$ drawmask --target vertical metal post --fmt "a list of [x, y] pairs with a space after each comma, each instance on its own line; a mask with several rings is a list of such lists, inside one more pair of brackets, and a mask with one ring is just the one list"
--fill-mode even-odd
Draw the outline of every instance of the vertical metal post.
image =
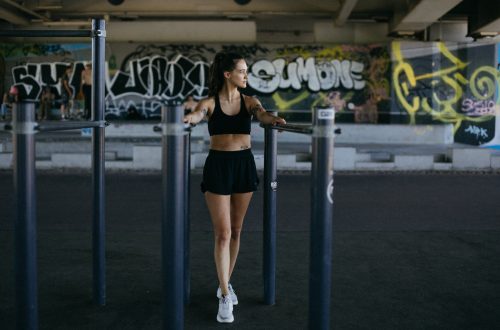
[[[104, 127], [93, 127], [92, 139], [93, 151], [92, 155], [93, 187], [93, 293], [95, 302], [100, 305], [105, 305], [106, 301], [105, 264], [105, 166], [105, 142]], [[105, 109], [104, 97], [105, 55], [105, 38], [106, 34], [105, 23], [104, 19], [92, 19], [92, 32], [93, 30], [92, 43], [92, 120], [103, 122]]]
[[191, 135], [189, 130], [184, 138], [184, 148], [185, 146], [184, 155], [184, 201], [184, 302], [187, 306], [190, 300], [190, 261], [189, 263], [190, 255], [190, 187], [190, 160], [191, 152], [190, 139]]
[[37, 275], [37, 239], [35, 173], [35, 140], [34, 136], [35, 116], [35, 103], [21, 103], [15, 104], [12, 110], [13, 119], [14, 169], [14, 186], [16, 206], [15, 229], [15, 265], [16, 291], [16, 321], [17, 329], [38, 329]]
[[162, 202], [162, 268], [163, 290], [163, 329], [182, 329], [184, 316], [184, 231], [184, 191], [185, 180], [182, 174], [184, 170], [184, 139], [183, 110], [182, 105], [170, 105], [162, 109], [163, 113], [162, 118], [167, 119], [162, 122], [163, 129], [162, 142], [162, 183], [163, 187]]
[[309, 300], [309, 329], [322, 330], [330, 329], [331, 271], [332, 247], [333, 181], [334, 124], [334, 109], [329, 107], [324, 109], [315, 109], [313, 113], [312, 161], [311, 182], [311, 222]]
[[[276, 267], [276, 213], [277, 179], [277, 131], [266, 127], [265, 132], [264, 167], [264, 208], [263, 233], [264, 237], [263, 240], [264, 244], [263, 249], [263, 271], [264, 293], [264, 303], [268, 305], [275, 305]], [[276, 116], [276, 111], [272, 113]]]

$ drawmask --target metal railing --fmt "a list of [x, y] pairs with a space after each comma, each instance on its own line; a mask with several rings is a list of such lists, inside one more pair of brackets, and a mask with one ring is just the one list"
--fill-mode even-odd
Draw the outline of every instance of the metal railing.
[[[314, 113], [313, 125], [287, 125], [265, 126], [264, 175], [264, 302], [271, 305], [275, 303], [276, 247], [276, 195], [278, 186], [277, 181], [277, 130], [308, 134], [312, 136], [313, 150], [311, 178], [311, 228], [309, 322], [310, 329], [329, 329], [331, 281], [333, 186], [333, 136], [341, 132], [334, 127], [334, 109], [317, 109]], [[189, 300], [189, 180], [190, 166], [189, 161], [190, 127], [183, 124], [183, 108], [179, 105], [173, 105], [162, 108], [162, 123], [154, 127], [154, 131], [162, 132], [162, 270], [163, 304], [162, 309], [163, 329], [183, 329], [184, 306]]]
[[271, 305], [275, 304], [276, 272], [276, 202], [278, 185], [277, 176], [277, 130], [312, 135], [311, 201], [310, 275], [309, 280], [309, 329], [330, 329], [331, 262], [332, 256], [333, 186], [333, 166], [334, 136], [341, 131], [334, 129], [334, 121], [335, 113], [333, 108], [314, 109], [312, 125], [264, 125], [265, 129], [264, 174], [264, 208], [263, 215], [264, 231], [263, 235], [264, 247], [263, 265], [264, 299], [266, 304]]
[[162, 107], [162, 123], [153, 127], [154, 131], [162, 133], [162, 214], [161, 218], [162, 236], [162, 258], [162, 329], [183, 329], [184, 319], [184, 305], [189, 302], [190, 290], [189, 254], [190, 226], [189, 214], [190, 154], [190, 138], [191, 126], [183, 123], [184, 110], [181, 104], [173, 104]]
[[94, 299], [100, 306], [105, 305], [106, 297], [105, 270], [105, 227], [104, 154], [104, 129], [106, 125], [104, 117], [105, 38], [106, 34], [105, 23], [104, 19], [92, 19], [92, 30], [0, 30], [0, 37], [92, 37], [92, 61], [93, 65], [92, 80], [92, 120], [87, 122], [77, 122], [37, 123], [35, 119], [35, 104], [28, 102], [17, 102], [13, 108], [13, 118], [11, 123], [3, 125], [3, 129], [11, 131], [13, 137], [14, 185], [16, 209], [15, 218], [15, 269], [16, 325], [18, 329], [38, 329], [38, 299], [36, 230], [37, 226], [36, 211], [35, 154], [35, 134], [39, 132], [85, 128], [93, 128], [92, 137], [93, 150], [92, 155], [93, 221], [92, 235], [93, 239], [93, 293]]

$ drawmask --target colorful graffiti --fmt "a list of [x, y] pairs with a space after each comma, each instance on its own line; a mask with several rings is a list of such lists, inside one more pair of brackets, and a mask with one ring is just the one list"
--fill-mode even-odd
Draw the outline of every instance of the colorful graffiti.
[[[341, 46], [326, 47], [316, 46], [277, 47], [226, 45], [219, 47], [199, 45], [178, 45], [168, 46], [140, 45], [126, 53], [111, 53], [107, 59], [105, 80], [106, 94], [106, 113], [108, 117], [123, 117], [132, 106], [146, 118], [159, 117], [162, 104], [171, 101], [181, 101], [191, 94], [197, 99], [207, 96], [208, 74], [209, 64], [215, 53], [221, 49], [239, 52], [246, 56], [249, 64], [248, 88], [244, 92], [251, 95], [259, 95], [267, 109], [285, 111], [293, 115], [299, 112], [310, 113], [311, 109], [319, 104], [327, 103], [335, 106], [338, 113], [348, 115], [347, 121], [364, 121], [363, 116], [359, 115], [367, 108], [377, 111], [376, 103], [380, 100], [388, 98], [389, 85], [388, 80], [389, 57], [385, 46], [367, 46], [363, 47]], [[11, 67], [13, 84], [19, 85], [21, 97], [28, 100], [38, 100], [43, 86], [52, 86], [57, 98], [60, 93], [60, 86], [58, 81], [68, 62], [72, 62], [75, 66], [70, 82], [74, 91], [79, 91], [81, 71], [84, 67], [85, 61], [33, 61], [32, 57], [25, 55]], [[67, 48], [61, 47], [65, 58], [69, 57]], [[371, 116], [367, 121], [376, 122], [376, 116]], [[337, 102], [340, 97], [343, 101]]]
[[395, 97], [396, 106], [405, 110], [409, 115], [411, 124], [415, 124], [419, 113], [430, 115], [434, 121], [453, 124], [455, 132], [455, 141], [471, 143], [470, 134], [474, 135], [476, 139], [473, 144], [481, 144], [488, 141], [493, 136], [496, 98], [495, 88], [500, 82], [500, 75], [494, 66], [484, 64], [492, 61], [493, 57], [484, 56], [485, 49], [494, 51], [494, 46], [469, 48], [467, 54], [467, 59], [461, 59], [459, 55], [451, 52], [444, 43], [437, 43], [437, 51], [428, 56], [409, 59], [404, 57], [401, 42], [392, 42], [392, 52], [394, 60], [392, 74], [392, 86]]
[[[105, 84], [106, 92], [106, 114], [108, 118], [125, 118], [129, 108], [135, 108], [143, 119], [160, 117], [162, 105], [170, 101], [181, 101], [189, 95], [199, 99], [206, 96], [209, 64], [215, 53], [221, 49], [238, 52], [245, 56], [249, 65], [249, 86], [243, 93], [258, 96], [266, 109], [279, 111], [291, 121], [310, 120], [311, 109], [320, 105], [331, 105], [336, 109], [338, 122], [429, 124], [450, 123], [455, 128], [455, 141], [471, 144], [484, 144], [498, 135], [495, 129], [495, 117], [500, 108], [500, 77], [496, 55], [496, 45], [453, 45], [454, 49], [443, 43], [423, 43], [418, 46], [412, 43], [394, 42], [389, 46], [380, 45], [169, 45], [111, 44], [107, 53]], [[0, 44], [0, 72], [4, 78], [0, 82], [2, 89], [11, 84], [18, 85], [22, 98], [38, 101], [43, 85], [51, 86], [58, 99], [60, 92], [59, 80], [67, 63], [75, 64], [70, 83], [75, 93], [79, 90], [81, 70], [90, 56], [89, 44], [37, 45]]]
[[[389, 96], [390, 90], [389, 78], [390, 64], [388, 48], [378, 45], [340, 45], [331, 47], [301, 46], [285, 47], [277, 49], [278, 60], [282, 58], [287, 59], [288, 67], [279, 62], [273, 65], [277, 77], [270, 75], [268, 79], [274, 79], [274, 87], [283, 79], [284, 86], [291, 86], [285, 91], [278, 88], [270, 97], [265, 94], [260, 96], [269, 105], [284, 112], [292, 112], [296, 110], [309, 110], [319, 105], [329, 105], [334, 107], [337, 113], [337, 122], [361, 122], [376, 123], [381, 121], [380, 113], [387, 114], [390, 110]], [[289, 68], [302, 67], [307, 68], [307, 63], [303, 64], [302, 59], [308, 59], [311, 70], [298, 71], [304, 73], [305, 88], [298, 90], [293, 88], [294, 79], [290, 83], [290, 76], [294, 78], [298, 76], [288, 74]], [[265, 64], [272, 73], [273, 69], [269, 64]], [[389, 122], [387, 115], [383, 122]], [[285, 74], [285, 80], [281, 76]], [[294, 64], [297, 59], [298, 65]], [[306, 76], [305, 72], [310, 72]]]

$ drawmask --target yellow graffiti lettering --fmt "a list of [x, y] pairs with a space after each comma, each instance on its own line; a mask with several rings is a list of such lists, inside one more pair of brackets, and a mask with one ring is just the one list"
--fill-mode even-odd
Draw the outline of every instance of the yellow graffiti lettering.
[[[419, 110], [420, 106], [420, 101], [418, 97], [413, 97], [410, 102], [406, 99], [409, 95], [409, 87], [416, 87], [416, 81], [415, 77], [414, 72], [410, 64], [405, 62], [402, 55], [399, 42], [393, 42], [393, 53], [397, 60], [397, 62], [393, 71], [393, 84], [396, 95], [400, 103], [403, 107], [410, 115], [410, 123], [415, 124], [415, 113]], [[401, 77], [406, 78], [406, 81], [401, 81]]]
[[473, 96], [480, 100], [486, 100], [490, 98], [494, 95], [496, 89], [496, 85], [500, 85], [500, 72], [493, 67], [484, 66], [475, 70], [471, 76], [469, 85]]
[[301, 94], [290, 100], [284, 100], [279, 94], [278, 92], [274, 93], [272, 97], [275, 103], [276, 107], [280, 110], [286, 110], [290, 109], [294, 105], [302, 101], [308, 97], [309, 93], [305, 91], [301, 93]]
[[[468, 66], [469, 62], [464, 62], [452, 54], [442, 42], [438, 44], [439, 53], [453, 64], [449, 67], [427, 73], [416, 75], [411, 65], [404, 59], [399, 42], [393, 42], [392, 47], [393, 56], [395, 59], [392, 77], [394, 91], [398, 102], [410, 114], [410, 124], [415, 123], [416, 113], [420, 110], [431, 115], [436, 120], [453, 124], [455, 132], [464, 121], [479, 122], [491, 120], [492, 116], [479, 116], [458, 112], [461, 107], [461, 101], [464, 96], [464, 90], [467, 85], [476, 100], [488, 100], [495, 96], [495, 89], [500, 83], [500, 74], [494, 67], [484, 66], [478, 68], [471, 74], [469, 81], [460, 71]], [[428, 79], [433, 92], [428, 96], [411, 96], [417, 87], [417, 83]]]

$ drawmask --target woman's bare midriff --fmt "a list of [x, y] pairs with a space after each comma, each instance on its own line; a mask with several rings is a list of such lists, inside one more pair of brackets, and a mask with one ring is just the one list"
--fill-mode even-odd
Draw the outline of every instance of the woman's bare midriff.
[[246, 134], [224, 134], [220, 135], [214, 135], [210, 137], [210, 149], [221, 151], [238, 151], [247, 149], [251, 148], [250, 135]]

